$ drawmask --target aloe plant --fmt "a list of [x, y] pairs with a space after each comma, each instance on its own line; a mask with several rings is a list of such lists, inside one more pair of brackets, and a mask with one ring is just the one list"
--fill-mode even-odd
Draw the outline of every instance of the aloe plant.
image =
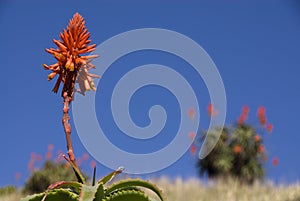
[[45, 192], [28, 196], [20, 200], [23, 201], [122, 201], [152, 201], [142, 189], [145, 188], [154, 192], [160, 200], [163, 200], [160, 190], [155, 186], [149, 182], [137, 179], [132, 179], [122, 180], [108, 187], [107, 182], [111, 180], [116, 175], [122, 172], [123, 168], [119, 168], [101, 179], [96, 184], [95, 177], [96, 168], [94, 174], [93, 181], [91, 186], [87, 185], [85, 179], [77, 165], [71, 139], [71, 127], [69, 123], [70, 118], [69, 113], [69, 107], [74, 97], [75, 87], [76, 82], [79, 86], [78, 92], [83, 94], [87, 91], [96, 89], [92, 78], [99, 78], [99, 76], [89, 73], [88, 70], [96, 67], [90, 63], [98, 55], [81, 55], [94, 51], [96, 44], [90, 45], [91, 40], [89, 40], [90, 34], [86, 29], [84, 20], [82, 16], [76, 13], [69, 23], [66, 30], [60, 33], [61, 40], [52, 40], [57, 45], [58, 49], [49, 48], [45, 50], [54, 56], [58, 62], [49, 66], [45, 64], [42, 66], [47, 70], [53, 71], [48, 76], [48, 81], [52, 80], [58, 74], [58, 78], [52, 91], [57, 93], [61, 82], [63, 83], [62, 95], [64, 102], [62, 121], [66, 137], [68, 156], [63, 155], [73, 169], [78, 181], [59, 181], [49, 186]]
[[101, 179], [95, 184], [94, 183], [90, 186], [83, 183], [77, 182], [71, 182], [63, 181], [57, 182], [49, 186], [46, 192], [25, 197], [20, 201], [120, 201], [124, 201], [128, 200], [133, 201], [152, 201], [155, 199], [150, 197], [140, 188], [145, 188], [151, 190], [156, 194], [159, 199], [163, 201], [163, 197], [159, 189], [154, 185], [146, 181], [138, 179], [130, 179], [122, 180], [113, 184], [109, 186], [106, 185], [114, 176], [122, 172], [123, 168], [119, 168], [119, 169], [109, 174]]

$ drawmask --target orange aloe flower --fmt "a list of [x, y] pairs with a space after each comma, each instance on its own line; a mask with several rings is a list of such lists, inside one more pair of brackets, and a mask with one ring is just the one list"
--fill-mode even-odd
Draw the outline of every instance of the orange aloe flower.
[[93, 55], [83, 56], [82, 54], [90, 53], [95, 50], [96, 44], [88, 45], [91, 41], [89, 38], [90, 34], [87, 30], [85, 24], [84, 18], [80, 14], [76, 13], [70, 21], [66, 29], [64, 29], [60, 34], [60, 40], [53, 39], [53, 42], [57, 45], [57, 49], [52, 48], [46, 49], [46, 53], [47, 52], [53, 55], [57, 61], [56, 63], [49, 66], [43, 63], [43, 67], [47, 70], [53, 71], [48, 75], [48, 81], [52, 80], [58, 74], [58, 78], [54, 87], [52, 91], [57, 93], [61, 82], [64, 84], [62, 92], [62, 97], [66, 91], [68, 97], [73, 97], [74, 87], [76, 81], [79, 86], [78, 92], [83, 94], [89, 90], [96, 90], [94, 83], [92, 78], [99, 78], [99, 76], [89, 73], [88, 70], [96, 67], [90, 63], [93, 59], [99, 56], [97, 55]]
[[243, 106], [242, 112], [244, 113], [242, 114], [248, 115], [249, 111], [249, 106], [245, 105], [246, 106]]
[[49, 144], [48, 147], [48, 151], [53, 151], [54, 147], [54, 145], [53, 144]]
[[263, 106], [260, 106], [258, 109], [257, 115], [259, 120], [261, 124], [261, 125], [265, 125], [266, 122], [265, 109]]
[[190, 151], [191, 155], [195, 155], [197, 150], [197, 148], [195, 144], [192, 144], [190, 148]]
[[20, 172], [16, 172], [15, 175], [15, 180], [18, 181], [19, 181], [21, 177], [21, 173]]
[[266, 129], [269, 133], [272, 132], [273, 128], [273, 125], [270, 123], [269, 122], [266, 126]]
[[89, 158], [89, 154], [88, 153], [84, 153], [82, 157], [84, 161], [87, 161]]
[[264, 145], [261, 144], [258, 148], [259, 153], [263, 153], [265, 150], [265, 149]]
[[274, 157], [272, 161], [273, 166], [277, 166], [279, 162], [279, 159], [276, 157]]
[[255, 142], [259, 142], [261, 140], [261, 136], [257, 134], [254, 136], [254, 140]]
[[193, 120], [195, 116], [195, 112], [193, 108], [190, 108], [188, 112], [189, 117], [192, 121]]
[[90, 162], [90, 166], [93, 170], [95, 168], [97, 163], [95, 163], [97, 162], [93, 160]]
[[246, 122], [247, 117], [248, 116], [243, 113], [244, 114], [240, 115], [239, 119], [238, 117], [237, 123], [241, 125], [242, 124], [244, 124], [245, 120]]
[[191, 131], [189, 134], [189, 139], [192, 141], [194, 141], [196, 135], [195, 132]]
[[243, 148], [239, 145], [235, 145], [233, 149], [234, 153], [240, 153], [242, 149]]
[[237, 121], [237, 123], [241, 125], [241, 124], [245, 124], [244, 123], [248, 117], [249, 112], [249, 108], [246, 104], [244, 107], [243, 105], [242, 112], [242, 113], [239, 117]]
[[213, 116], [218, 115], [218, 112], [215, 108], [212, 103], [209, 103], [207, 107], [207, 110], [208, 116]]

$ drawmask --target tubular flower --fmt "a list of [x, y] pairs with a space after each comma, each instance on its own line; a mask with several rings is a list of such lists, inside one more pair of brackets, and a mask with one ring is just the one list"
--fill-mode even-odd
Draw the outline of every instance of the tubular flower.
[[254, 136], [254, 140], [255, 142], [259, 142], [261, 140], [261, 136], [257, 134]]
[[245, 105], [246, 106], [243, 106], [242, 110], [243, 114], [248, 115], [249, 111], [249, 106]]
[[234, 153], [239, 154], [237, 153], [241, 153], [242, 149], [243, 148], [239, 145], [235, 145], [233, 149]]
[[243, 114], [241, 115], [240, 116], [237, 121], [237, 122], [239, 125], [244, 124], [245, 120], [247, 119], [247, 115]]
[[196, 145], [194, 144], [192, 144], [190, 148], [190, 151], [191, 155], [195, 155], [197, 150]]
[[218, 112], [215, 108], [212, 103], [209, 103], [207, 107], [207, 112], [209, 117], [210, 115], [210, 117], [213, 116], [218, 115]]
[[191, 120], [193, 120], [195, 116], [195, 110], [192, 108], [190, 108], [188, 112], [188, 114]]
[[248, 117], [249, 109], [249, 108], [246, 104], [244, 107], [243, 105], [242, 112], [242, 113], [239, 117], [237, 121], [237, 123], [241, 125], [241, 124], [245, 124], [244, 123]]
[[273, 128], [273, 125], [270, 123], [269, 122], [266, 126], [266, 129], [269, 133], [272, 132]]
[[258, 109], [257, 114], [259, 120], [261, 124], [261, 125], [265, 125], [266, 123], [265, 108], [262, 106], [261, 105]]
[[264, 145], [260, 145], [258, 148], [259, 153], [263, 153], [265, 150], [265, 149]]
[[279, 162], [279, 159], [276, 157], [274, 157], [272, 161], [273, 166], [277, 166]]
[[58, 78], [54, 87], [52, 91], [57, 93], [61, 82], [65, 85], [63, 86], [62, 95], [66, 92], [69, 97], [73, 97], [75, 82], [77, 82], [79, 86], [79, 92], [83, 94], [85, 91], [92, 90], [96, 90], [94, 83], [92, 78], [99, 78], [99, 76], [95, 75], [89, 73], [88, 70], [96, 67], [90, 63], [93, 59], [99, 56], [95, 55], [81, 56], [83, 54], [89, 53], [95, 50], [96, 44], [88, 45], [91, 41], [89, 38], [90, 34], [85, 26], [85, 22], [83, 18], [80, 14], [76, 13], [70, 21], [66, 29], [63, 30], [60, 34], [60, 40], [52, 39], [58, 48], [56, 49], [52, 48], [46, 49], [46, 52], [52, 54], [57, 61], [56, 63], [49, 66], [45, 64], [42, 66], [47, 70], [53, 71], [48, 75], [48, 82], [58, 75]]
[[192, 141], [194, 141], [196, 135], [195, 132], [191, 131], [189, 134], [189, 139]]

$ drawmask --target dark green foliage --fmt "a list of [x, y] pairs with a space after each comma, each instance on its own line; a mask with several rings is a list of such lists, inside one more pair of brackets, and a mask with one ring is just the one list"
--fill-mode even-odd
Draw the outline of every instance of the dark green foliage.
[[222, 133], [216, 145], [207, 157], [201, 160], [198, 160], [198, 164], [200, 172], [200, 175], [207, 173], [210, 178], [220, 178], [233, 177], [238, 179], [241, 181], [249, 184], [258, 179], [259, 180], [264, 178], [264, 172], [263, 163], [266, 157], [261, 137], [257, 134], [255, 129], [251, 126], [246, 124], [238, 124], [231, 128], [227, 127], [221, 128], [217, 128], [205, 133], [208, 137], [208, 141], [212, 141], [217, 137], [217, 131], [221, 131]]
[[43, 166], [41, 170], [34, 171], [32, 175], [30, 177], [26, 182], [23, 190], [25, 194], [39, 193], [45, 191], [49, 185], [57, 181], [72, 181], [76, 180], [76, 175], [75, 177], [74, 172], [71, 167], [67, 167], [65, 163], [55, 164], [54, 162], [50, 161], [46, 161]]

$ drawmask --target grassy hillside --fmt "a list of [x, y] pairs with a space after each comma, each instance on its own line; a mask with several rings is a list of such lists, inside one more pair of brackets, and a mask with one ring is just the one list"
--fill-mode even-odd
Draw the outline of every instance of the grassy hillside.
[[162, 178], [155, 181], [155, 182], [163, 191], [167, 199], [171, 201], [300, 201], [300, 184], [291, 185], [287, 186], [275, 186], [270, 183], [268, 184], [256, 184], [252, 186], [241, 185], [237, 182], [232, 180], [225, 182], [211, 182], [207, 185], [201, 184], [198, 179], [191, 179], [184, 182], [180, 179], [178, 179], [171, 181], [165, 178]]
[[[187, 181], [184, 181], [180, 179], [170, 180], [166, 178], [161, 178], [159, 179], [153, 179], [152, 182], [156, 183], [163, 191], [163, 192], [168, 201], [300, 201], [300, 184], [296, 184], [287, 186], [275, 186], [271, 183], [265, 184], [257, 184], [250, 186], [241, 185], [233, 180], [225, 182], [211, 182], [206, 185], [202, 184], [198, 179], [191, 179]], [[0, 195], [0, 201], [19, 201], [21, 194], [17, 193], [6, 195]]]

